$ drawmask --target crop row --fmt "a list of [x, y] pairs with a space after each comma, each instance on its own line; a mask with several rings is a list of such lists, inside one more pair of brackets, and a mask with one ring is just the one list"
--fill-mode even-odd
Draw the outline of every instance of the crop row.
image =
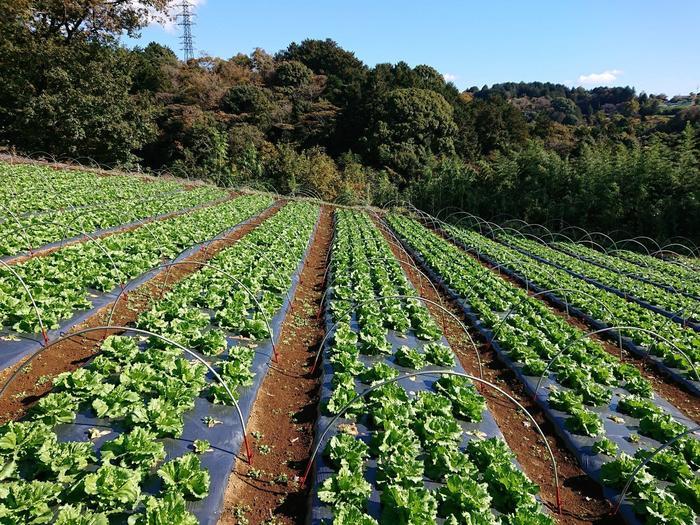
[[[335, 524], [433, 524], [440, 518], [451, 524], [465, 523], [552, 524], [535, 497], [539, 489], [520, 470], [473, 383], [465, 376], [440, 374], [449, 370], [463, 372], [426, 307], [421, 303], [379, 231], [363, 212], [337, 211], [336, 234], [333, 246], [327, 308], [329, 329], [334, 325], [333, 342], [326, 350], [322, 404], [326, 417], [320, 418], [323, 425], [361, 392], [375, 386], [375, 390], [353, 403], [343, 417], [345, 430], [326, 441], [321, 466], [312, 523], [320, 522], [331, 513]], [[435, 371], [431, 374], [379, 385], [413, 371]]]
[[[252, 340], [268, 338], [273, 316], [282, 306], [294, 272], [301, 260], [318, 217], [318, 207], [308, 204], [292, 203], [287, 205], [229, 248], [222, 251], [209, 261], [208, 266], [180, 282], [160, 301], [139, 317], [138, 326], [165, 336], [207, 355], [217, 355], [225, 349], [224, 331]], [[230, 388], [246, 385], [233, 383], [237, 377], [233, 370], [222, 370], [222, 377], [231, 379]], [[217, 398], [225, 398], [225, 393], [221, 390]], [[247, 356], [252, 359], [253, 351]], [[212, 318], [208, 312], [215, 312]]]
[[102, 206], [71, 210], [64, 210], [42, 215], [30, 215], [9, 218], [0, 224], [0, 256], [14, 255], [52, 243], [81, 236], [81, 234], [89, 234], [112, 227], [126, 224], [150, 217], [155, 217], [184, 209], [198, 206], [226, 196], [226, 192], [206, 185], [192, 190], [169, 193], [163, 195], [112, 202]]
[[[561, 251], [627, 276], [637, 278], [668, 289], [695, 296], [700, 298], [700, 277], [696, 279], [688, 279], [686, 275], [680, 275], [676, 272], [662, 271], [649, 265], [639, 265], [622, 258], [602, 252], [579, 243], [567, 242], [557, 242], [552, 245]], [[666, 265], [674, 265], [661, 261]]]
[[[664, 364], [693, 381], [698, 380], [692, 367], [683, 354], [695, 363], [700, 363], [700, 333], [673, 322], [667, 317], [573, 276], [565, 271], [542, 263], [500, 243], [491, 240], [477, 233], [449, 226], [448, 233], [466, 248], [489, 257], [496, 263], [517, 273], [545, 290], [566, 290], [558, 293], [570, 304], [592, 318], [601, 322], [610, 327], [622, 326], [642, 328], [644, 330], [623, 330], [623, 334], [640, 346], [648, 349], [650, 353], [662, 360]], [[654, 333], [660, 334], [676, 348], [656, 337]]]
[[29, 165], [14, 165], [0, 162], [0, 201], [4, 205], [3, 216], [9, 211], [16, 215], [32, 214], [63, 209], [71, 207], [86, 207], [142, 197], [150, 197], [182, 189], [182, 185], [176, 182], [163, 180], [147, 181], [130, 176], [101, 176], [94, 173], [69, 170], [56, 170], [48, 167]]
[[666, 259], [672, 262], [677, 266], [679, 265], [690, 272], [694, 277], [697, 281], [698, 277], [697, 272], [700, 272], [700, 258], [697, 256], [692, 257], [684, 255], [677, 255], [672, 258]]
[[[579, 458], [582, 468], [609, 489], [617, 493], [621, 490], [635, 467], [656, 448], [686, 431], [685, 420], [678, 411], [657, 395], [635, 367], [621, 362], [591, 339], [581, 339], [582, 332], [551, 312], [543, 303], [490, 271], [454, 245], [431, 232], [413, 219], [391, 214], [388, 221], [421, 261], [460, 303], [481, 332], [491, 340], [498, 354], [530, 389], [567, 443]], [[630, 495], [636, 514], [649, 523], [694, 523], [696, 514], [700, 509], [700, 484], [694, 472], [700, 467], [700, 441], [689, 435], [679, 439], [643, 467], [631, 487]], [[542, 389], [536, 386], [544, 374]]]
[[628, 261], [644, 267], [650, 267], [671, 276], [689, 279], [696, 282], [700, 279], [697, 272], [700, 271], [700, 264], [697, 258], [692, 258], [680, 256], [669, 259], [663, 259], [648, 255], [626, 250], [622, 250], [616, 253], [620, 257]]
[[514, 247], [529, 256], [534, 256], [547, 263], [570, 272], [573, 276], [585, 279], [590, 283], [631, 298], [641, 300], [643, 306], [647, 304], [663, 310], [670, 316], [674, 316], [679, 320], [694, 321], [700, 319], [700, 301], [633, 278], [585, 261], [535, 241], [505, 234], [498, 236], [498, 240], [510, 247]]
[[57, 329], [62, 321], [68, 319], [77, 311], [91, 308], [90, 290], [106, 292], [174, 257], [185, 248], [212, 238], [217, 234], [260, 212], [271, 204], [271, 198], [259, 196], [243, 196], [227, 202], [168, 219], [147, 224], [131, 231], [96, 240], [68, 246], [45, 256], [36, 257], [12, 266], [12, 270], [23, 280], [28, 289], [21, 285], [16, 275], [7, 268], [0, 269], [0, 320], [3, 326], [20, 333], [38, 333], [42, 328], [36, 312], [38, 308], [45, 329]]
[[[232, 425], [232, 408], [215, 403], [232, 403], [222, 384], [217, 382], [202, 362], [191, 359], [176, 345], [157, 337], [109, 336], [98, 355], [85, 367], [56, 377], [53, 391], [38, 401], [25, 422], [12, 422], [0, 427], [0, 457], [4, 463], [0, 495], [0, 516], [8, 523], [57, 523], [61, 524], [127, 522], [131, 525], [166, 523], [189, 525], [215, 522], [236, 451], [230, 434], [237, 432], [240, 445], [241, 429]], [[309, 204], [291, 204], [210, 261], [210, 266], [183, 280], [149, 311], [142, 314], [136, 324], [204, 354], [199, 357], [216, 369], [236, 398], [244, 394], [255, 374], [251, 367], [254, 354], [267, 344], [268, 330], [258, 330], [259, 314], [253, 296], [263, 305], [267, 315], [280, 307], [306, 247], [319, 211]]]

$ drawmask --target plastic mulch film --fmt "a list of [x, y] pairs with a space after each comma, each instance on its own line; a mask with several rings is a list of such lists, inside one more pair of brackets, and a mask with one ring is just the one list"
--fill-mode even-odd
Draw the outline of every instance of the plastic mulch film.
[[[133, 227], [143, 226], [149, 222], [164, 220], [182, 214], [190, 213], [206, 207], [217, 205], [226, 201], [228, 197], [224, 197], [188, 207], [153, 216], [149, 216], [129, 222], [90, 232], [78, 233], [60, 240], [32, 248], [32, 252], [26, 251], [21, 252], [14, 255], [0, 257], [1, 261], [10, 264], [17, 260], [30, 255], [35, 252], [40, 252], [56, 248], [61, 248], [66, 245], [81, 241], [89, 241], [113, 233], [118, 233]], [[66, 230], [74, 233], [79, 231], [68, 226]]]
[[[577, 435], [570, 432], [563, 426], [568, 415], [550, 407], [547, 398], [550, 390], [555, 384], [558, 389], [563, 389], [551, 374], [544, 378], [536, 392], [539, 377], [527, 376], [522, 371], [522, 367], [512, 361], [496, 341], [492, 341], [491, 346], [499, 359], [514, 372], [546, 416], [552, 423], [556, 433], [575, 456], [584, 472], [600, 484], [601, 465], [611, 460], [593, 452], [592, 447], [597, 438]], [[611, 401], [608, 406], [590, 408], [603, 421], [606, 434], [618, 447], [619, 451], [633, 455], [640, 445], [650, 450], [656, 449], [663, 443], [637, 434], [636, 447], [629, 438], [632, 434], [636, 434], [639, 427], [639, 420], [616, 411], [620, 396], [625, 391], [615, 387]], [[404, 242], [404, 247], [420, 264], [423, 269], [461, 308], [473, 327], [477, 329], [484, 339], [490, 342], [494, 333], [482, 324], [478, 314], [453, 290], [449, 287], [442, 277], [432, 270], [422, 257]], [[657, 406], [667, 412], [678, 422], [690, 428], [696, 425], [664, 399], [656, 395], [654, 401]], [[625, 499], [618, 510], [625, 522], [631, 525], [642, 525], [642, 521], [637, 517], [629, 500]], [[615, 505], [620, 495], [618, 490], [601, 485], [605, 497]]]
[[[623, 276], [632, 278], [641, 282], [655, 286], [672, 293], [681, 295], [700, 301], [700, 296], [684, 291], [676, 289], [669, 285], [654, 281], [636, 274], [628, 273], [618, 270], [598, 261], [580, 254], [561, 246], [556, 246], [549, 244], [548, 247], [585, 262], [599, 267], [605, 270], [619, 274]], [[601, 252], [601, 255], [609, 255], [607, 254]]]
[[[162, 440], [167, 453], [166, 461], [193, 451], [194, 439], [206, 439], [211, 444], [211, 450], [199, 456], [202, 467], [210, 473], [210, 486], [208, 496], [200, 501], [187, 501], [188, 510], [194, 514], [201, 525], [213, 525], [217, 523], [222, 511], [223, 500], [230, 476], [243, 442], [243, 430], [235, 408], [231, 405], [213, 404], [203, 394], [195, 400], [195, 408], [184, 416], [184, 431], [180, 439], [166, 438]], [[282, 328], [298, 285], [300, 277], [318, 228], [318, 218], [305, 251], [291, 279], [291, 284], [282, 306], [270, 321], [273, 338], [260, 341], [247, 341], [226, 332], [228, 347], [255, 345], [255, 356], [251, 369], [254, 374], [253, 385], [237, 390], [239, 396], [237, 400], [244, 422], [248, 420], [253, 405], [274, 353], [273, 346], [279, 344]], [[78, 415], [74, 423], [59, 425], [55, 429], [60, 441], [88, 441], [87, 430], [94, 428], [110, 432], [94, 441], [98, 450], [106, 440], [112, 440], [124, 431], [118, 423], [96, 418], [89, 409]], [[160, 485], [157, 475], [145, 484], [144, 492], [154, 494], [159, 493]], [[209, 364], [227, 359], [229, 351], [215, 357], [202, 356]], [[206, 378], [209, 383], [215, 383], [216, 379], [209, 371]], [[213, 420], [216, 424], [210, 425]]]
[[589, 277], [566, 268], [554, 262], [531, 253], [526, 250], [503, 241], [499, 240], [498, 242], [511, 249], [519, 252], [537, 261], [565, 272], [572, 276], [620, 297], [633, 302], [656, 313], [664, 316], [681, 325], [692, 329], [696, 331], [700, 331], [700, 324], [693, 322], [687, 320], [678, 314], [652, 304], [631, 294], [626, 293], [614, 287], [609, 286]]
[[[559, 308], [567, 311], [573, 316], [583, 321], [597, 331], [610, 327], [608, 324], [596, 319], [579, 309], [569, 304], [555, 293], [547, 291], [519, 273], [503, 266], [485, 254], [479, 252], [479, 258], [491, 266], [498, 266], [501, 272], [515, 280], [520, 284], [527, 287]], [[696, 396], [700, 396], [700, 381], [688, 377], [684, 371], [679, 369], [670, 367], [664, 363], [663, 358], [650, 353], [648, 349], [634, 342], [632, 338], [622, 335], [613, 329], [606, 332], [609, 337], [622, 342], [622, 346], [631, 353], [643, 359], [647, 359], [659, 370], [675, 382], [681, 385], [688, 391]], [[450, 241], [469, 253], [477, 254], [476, 251], [455, 238], [448, 236]]]
[[[325, 463], [322, 452], [328, 441], [338, 433], [338, 425], [351, 423], [355, 425], [360, 439], [369, 444], [371, 432], [367, 425], [367, 416], [363, 415], [354, 420], [340, 418], [333, 429], [329, 431], [319, 446], [314, 465], [311, 471], [310, 510], [306, 521], [312, 525], [319, 525], [332, 522], [333, 516], [332, 508], [318, 499], [318, 491], [322, 483], [336, 472]], [[470, 423], [457, 419], [463, 430], [462, 449], [471, 439], [504, 438], [491, 413], [485, 408], [480, 423]], [[436, 370], [434, 375], [423, 375], [399, 380], [398, 384], [412, 397], [419, 391], [430, 391], [434, 382], [440, 378], [440, 372], [448, 369], [431, 365], [420, 371]], [[380, 497], [381, 493], [376, 488], [376, 458], [369, 457], [365, 467], [365, 477], [372, 485], [372, 493], [367, 504], [367, 513], [378, 520], [381, 512]], [[331, 397], [333, 390], [332, 384], [333, 368], [326, 358], [332, 343], [329, 336], [323, 350], [323, 357], [319, 406], [323, 406]], [[414, 332], [412, 328], [405, 335], [389, 330], [387, 337], [392, 346], [392, 354], [401, 346], [406, 345], [413, 348], [421, 349], [428, 343], [417, 338]], [[382, 362], [397, 370], [401, 376], [415, 371], [398, 365], [388, 356], [368, 356], [360, 354], [359, 360], [367, 367]], [[334, 326], [329, 309], [332, 299], [332, 290], [328, 290], [324, 307], [324, 317], [326, 334], [330, 332]], [[315, 435], [320, 436], [333, 417], [319, 412], [315, 427]], [[450, 369], [456, 372], [466, 373], [455, 354], [455, 366]], [[354, 331], [359, 331], [359, 324], [353, 311], [351, 325]], [[356, 391], [359, 393], [368, 388], [356, 378]], [[433, 489], [441, 485], [428, 480], [425, 484], [426, 488]], [[440, 342], [449, 347], [444, 335]], [[329, 274], [329, 282], [332, 282], [332, 270]], [[442, 523], [444, 519], [438, 519], [438, 523]]]
[[[25, 357], [52, 343], [94, 315], [101, 309], [114, 303], [123, 293], [132, 291], [161, 273], [168, 270], [162, 265], [139, 276], [125, 284], [122, 292], [122, 287], [117, 287], [109, 292], [102, 292], [95, 290], [89, 290], [89, 299], [92, 305], [90, 309], [77, 312], [70, 318], [61, 322], [58, 328], [46, 331], [47, 342], [41, 334], [21, 334], [7, 328], [0, 330], [0, 371], [11, 366]], [[221, 232], [213, 238], [190, 247], [183, 251], [175, 258], [165, 264], [180, 262], [190, 257], [211, 243], [226, 237], [248, 224], [273, 206], [273, 205], [228, 229]]]

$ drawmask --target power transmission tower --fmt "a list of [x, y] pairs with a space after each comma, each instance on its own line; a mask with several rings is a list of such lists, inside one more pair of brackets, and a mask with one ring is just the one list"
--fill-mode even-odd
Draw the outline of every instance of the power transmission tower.
[[194, 24], [193, 18], [195, 15], [190, 10], [191, 6], [188, 0], [182, 0], [182, 4], [178, 5], [181, 9], [180, 13], [176, 15], [178, 20], [178, 25], [183, 27], [183, 32], [180, 38], [181, 46], [184, 56], [184, 61], [186, 62], [194, 58], [193, 40], [191, 28]]

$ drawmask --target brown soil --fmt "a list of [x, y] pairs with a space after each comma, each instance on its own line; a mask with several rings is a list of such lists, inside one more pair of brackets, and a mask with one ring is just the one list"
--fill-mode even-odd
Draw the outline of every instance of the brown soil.
[[[576, 459], [556, 437], [552, 426], [512, 372], [501, 363], [475, 330], [470, 330], [470, 335], [479, 349], [483, 370], [483, 378], [499, 387], [522, 404], [535, 419], [545, 435], [556, 460], [560, 486], [561, 514], [557, 514], [557, 500], [551, 459], [541, 437], [528, 418], [517, 409], [513, 403], [492, 389], [483, 386], [479, 388], [486, 399], [489, 409], [527, 476], [540, 486], [542, 499], [560, 524], [615, 523], [620, 521], [608, 516], [612, 506], [604, 499], [600, 486], [588, 477], [579, 467]], [[479, 369], [475, 348], [458, 321], [433, 304], [427, 303], [435, 319], [439, 321], [446, 338], [467, 372], [478, 377]], [[468, 323], [457, 305], [440, 289], [436, 292], [426, 277], [415, 269], [416, 262], [393, 242], [392, 250], [402, 265], [411, 282], [424, 298], [442, 304], [467, 327]], [[385, 238], [390, 241], [390, 234], [384, 231]]]
[[[32, 258], [46, 256], [68, 246], [83, 243], [93, 239], [101, 239], [109, 237], [113, 235], [126, 233], [142, 227], [146, 224], [159, 221], [163, 221], [178, 216], [193, 212], [201, 209], [220, 204], [236, 197], [238, 194], [234, 192], [229, 192], [229, 196], [218, 199], [189, 208], [174, 211], [157, 218], [151, 217], [146, 218], [135, 224], [124, 227], [117, 227], [113, 230], [100, 234], [93, 234], [93, 232], [88, 232], [89, 236], [85, 235], [57, 246], [43, 249], [39, 247], [27, 254], [18, 256], [7, 261], [7, 265], [20, 264]], [[188, 191], [192, 189], [188, 187]]]
[[[700, 424], [700, 403], [695, 395], [686, 391], [681, 385], [655, 367], [651, 361], [642, 359], [623, 349], [621, 361], [634, 365], [653, 386], [655, 392], [677, 408], [686, 416], [695, 422]], [[541, 295], [536, 296], [548, 305], [552, 313], [564, 319], [570, 324], [585, 333], [595, 330], [591, 326], [579, 318], [569, 315], [557, 305]], [[600, 344], [610, 354], [620, 359], [620, 347], [611, 339], [597, 334], [590, 337]], [[517, 280], [492, 268], [485, 261], [480, 261], [482, 265], [498, 273], [501, 278], [520, 288], [525, 288]], [[479, 260], [475, 255], [467, 251], [463, 250], [467, 254], [476, 260]], [[535, 292], [529, 291], [531, 297]]]
[[323, 207], [319, 227], [303, 269], [290, 312], [283, 324], [279, 348], [280, 362], [270, 368], [257, 395], [248, 424], [249, 435], [253, 435], [252, 446], [254, 453], [251, 465], [238, 460], [227, 487], [220, 524], [250, 523], [303, 524], [307, 507], [307, 489], [298, 483], [307, 464], [313, 440], [313, 429], [316, 418], [319, 386], [318, 375], [311, 375], [313, 359], [325, 332], [322, 319], [318, 319], [324, 287], [324, 272], [333, 232], [331, 208]]
[[[50, 346], [20, 371], [0, 399], [0, 423], [22, 417], [30, 406], [51, 389], [51, 380], [60, 373], [74, 370], [82, 365], [99, 350], [100, 343], [108, 336], [119, 333], [119, 331], [97, 330], [59, 341]], [[224, 238], [206, 245], [203, 249], [184, 260], [187, 264], [169, 267], [131, 292], [122, 296], [114, 309], [110, 326], [124, 326], [134, 322], [140, 313], [148, 309], [152, 303], [160, 298], [179, 281], [201, 269], [200, 264], [209, 260], [222, 250], [229, 247], [279, 210], [284, 201], [278, 201], [273, 207], [266, 210], [248, 223]], [[112, 310], [111, 304], [102, 308], [80, 325], [70, 331], [75, 332], [88, 328], [104, 326]], [[0, 373], [0, 386], [27, 361], [29, 357]]]

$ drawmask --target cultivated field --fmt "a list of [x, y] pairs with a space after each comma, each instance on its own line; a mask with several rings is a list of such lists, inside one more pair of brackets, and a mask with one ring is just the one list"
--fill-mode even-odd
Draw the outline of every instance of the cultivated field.
[[561, 523], [693, 524], [700, 513], [700, 263], [697, 248], [682, 241], [659, 247], [650, 239], [618, 240], [573, 229], [558, 233], [517, 221], [498, 225], [462, 212], [435, 218], [405, 203], [388, 210], [339, 207], [319, 201], [163, 179], [56, 168], [50, 165], [1, 163], [0, 174], [0, 523], [128, 524], [267, 523], [542, 525]]

